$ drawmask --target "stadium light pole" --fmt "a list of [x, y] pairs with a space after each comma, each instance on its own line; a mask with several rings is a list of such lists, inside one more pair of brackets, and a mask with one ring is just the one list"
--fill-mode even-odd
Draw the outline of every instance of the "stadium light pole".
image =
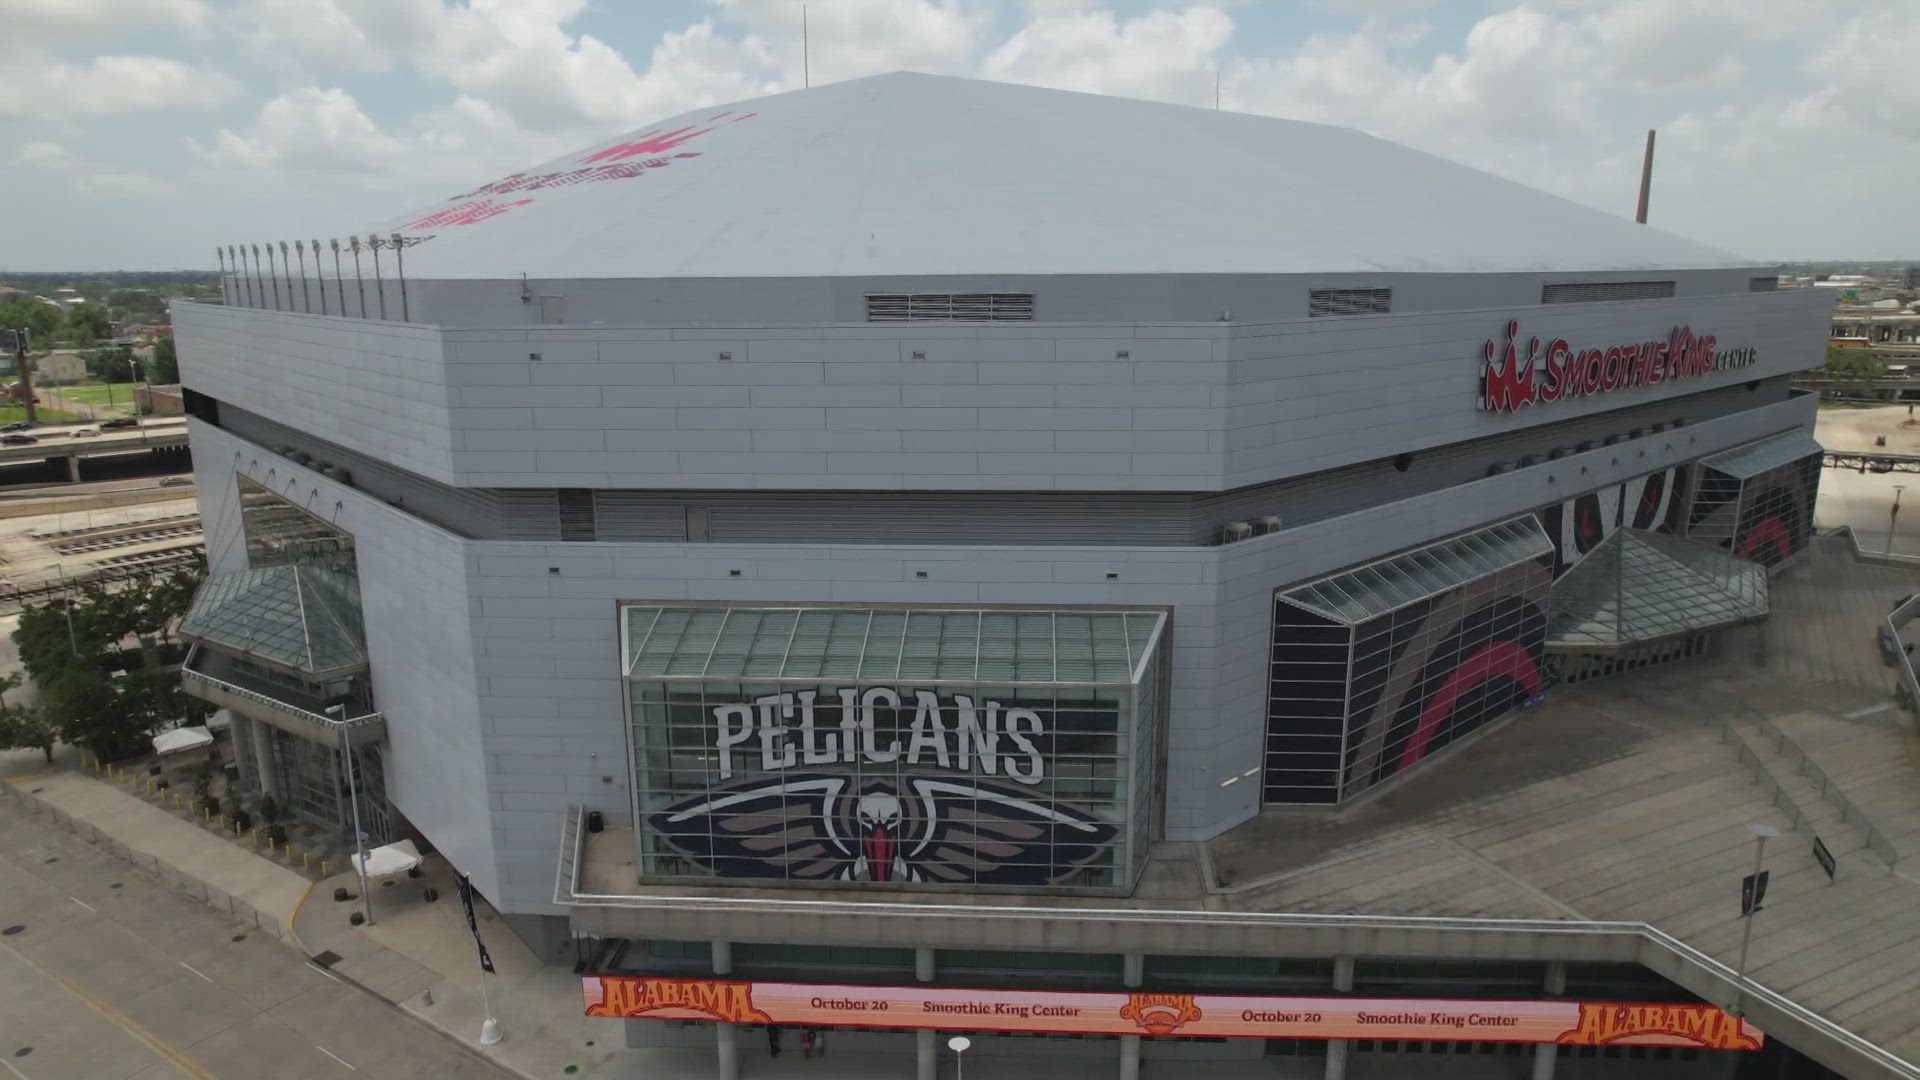
[[1755, 823], [1748, 826], [1748, 830], [1755, 838], [1756, 844], [1753, 874], [1755, 898], [1751, 908], [1743, 914], [1745, 922], [1736, 975], [1736, 996], [1731, 1012], [1736, 1019], [1743, 1017], [1747, 983], [1746, 971], [1755, 915], [1760, 908], [1759, 900], [1760, 880], [1765, 847], [1768, 839], [1778, 835], [1780, 831], [1776, 826], [1765, 823]]
[[360, 820], [357, 790], [356, 769], [346, 719], [346, 704], [326, 706], [325, 712], [336, 720], [343, 766], [347, 775], [354, 848], [354, 858], [366, 925], [370, 926], [374, 924], [366, 865], [364, 838]]

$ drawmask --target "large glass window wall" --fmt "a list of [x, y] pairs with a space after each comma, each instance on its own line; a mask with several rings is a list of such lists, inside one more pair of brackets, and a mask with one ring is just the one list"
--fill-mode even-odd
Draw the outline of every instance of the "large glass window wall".
[[641, 873], [649, 877], [714, 877], [876, 886], [1125, 890], [1144, 863], [1157, 797], [1158, 747], [1164, 711], [1164, 617], [1162, 613], [635, 607], [625, 613]]
[[1267, 802], [1332, 804], [1354, 797], [1527, 702], [1541, 691], [1553, 548], [1534, 517], [1518, 518], [1275, 594], [1263, 797]]

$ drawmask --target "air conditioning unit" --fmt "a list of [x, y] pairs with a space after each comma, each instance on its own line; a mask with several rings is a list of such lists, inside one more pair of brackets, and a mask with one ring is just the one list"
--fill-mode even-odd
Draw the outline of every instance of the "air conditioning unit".
[[1604, 436], [1603, 445], [1612, 446], [1621, 442], [1623, 437], [1617, 433]]
[[312, 460], [311, 456], [304, 452], [296, 450], [288, 456], [294, 461], [304, 466], [310, 464]]
[[1272, 533], [1280, 531], [1282, 527], [1282, 519], [1279, 514], [1261, 516], [1255, 523], [1262, 534]]
[[1564, 457], [1568, 451], [1563, 448], [1555, 448], [1546, 454], [1548, 460], [1557, 460]]
[[1242, 521], [1226, 523], [1222, 528], [1222, 543], [1229, 544], [1252, 538], [1255, 534], [1252, 524]]
[[1515, 467], [1513, 463], [1509, 462], [1496, 462], [1489, 466], [1487, 473], [1488, 476], [1500, 475], [1512, 471]]
[[1584, 453], [1595, 449], [1595, 443], [1591, 440], [1585, 440], [1580, 442], [1576, 446], [1576, 452]]
[[1523, 468], [1533, 466], [1539, 463], [1540, 459], [1539, 455], [1530, 454], [1521, 457], [1517, 462], [1518, 466]]

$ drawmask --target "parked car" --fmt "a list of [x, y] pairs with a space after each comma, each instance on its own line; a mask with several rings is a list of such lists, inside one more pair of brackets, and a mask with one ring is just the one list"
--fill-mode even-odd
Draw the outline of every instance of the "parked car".
[[159, 482], [159, 486], [163, 487], [178, 486], [187, 486], [193, 484], [193, 478], [185, 476], [170, 476], [162, 478]]
[[99, 434], [95, 428], [89, 427], [83, 427], [70, 431], [69, 436], [75, 438], [80, 438], [93, 437]]
[[0, 432], [13, 432], [27, 430], [33, 425], [25, 420], [20, 420], [0, 426]]
[[15, 432], [0, 436], [0, 445], [33, 445], [39, 441], [35, 437]]
[[139, 427], [138, 418], [128, 417], [120, 417], [106, 420], [99, 425], [101, 430], [113, 430]]

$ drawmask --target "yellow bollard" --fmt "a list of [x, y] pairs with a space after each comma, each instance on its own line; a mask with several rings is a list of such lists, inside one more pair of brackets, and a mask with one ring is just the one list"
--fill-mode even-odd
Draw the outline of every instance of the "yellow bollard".
[[311, 852], [306, 851], [302, 851], [302, 864], [303, 870], [311, 870]]

